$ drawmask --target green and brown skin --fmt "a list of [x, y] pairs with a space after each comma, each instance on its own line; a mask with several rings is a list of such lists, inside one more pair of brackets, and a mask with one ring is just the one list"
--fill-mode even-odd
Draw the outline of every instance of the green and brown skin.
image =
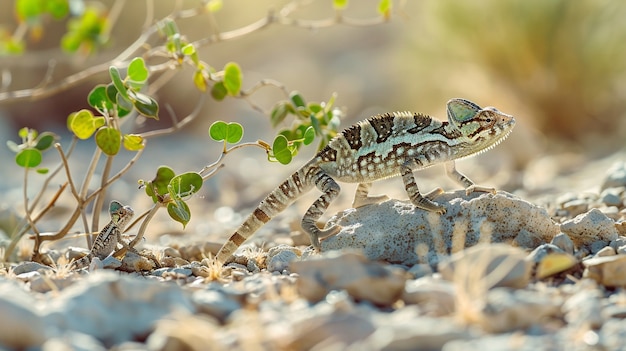
[[98, 235], [95, 240], [89, 254], [74, 262], [74, 268], [79, 269], [88, 266], [93, 258], [97, 257], [102, 260], [108, 256], [117, 249], [118, 243], [131, 251], [136, 251], [129, 247], [127, 243], [123, 241], [122, 236], [125, 227], [134, 215], [134, 211], [131, 207], [122, 205], [119, 201], [111, 201], [109, 209], [111, 220], [102, 230]]
[[443, 122], [418, 113], [398, 112], [379, 115], [360, 122], [339, 133], [326, 147], [267, 196], [221, 248], [216, 257], [217, 262], [225, 264], [239, 246], [263, 225], [282, 211], [303, 194], [316, 187], [323, 193], [309, 208], [302, 219], [302, 229], [309, 234], [314, 249], [320, 250], [319, 239], [338, 233], [341, 228], [337, 225], [321, 230], [316, 223], [340, 192], [338, 182], [359, 183], [353, 203], [354, 208], [380, 202], [387, 199], [386, 195], [368, 196], [372, 182], [400, 175], [411, 202], [419, 208], [441, 214], [445, 213], [445, 207], [432, 201], [433, 197], [441, 193], [443, 189], [437, 189], [426, 195], [421, 194], [416, 184], [413, 171], [444, 163], [447, 175], [464, 186], [468, 194], [477, 191], [494, 193], [495, 189], [476, 186], [471, 180], [456, 170], [455, 160], [479, 154], [492, 148], [506, 138], [516, 124], [513, 116], [505, 114], [492, 107], [482, 108], [466, 99], [453, 99], [447, 102], [448, 121]]

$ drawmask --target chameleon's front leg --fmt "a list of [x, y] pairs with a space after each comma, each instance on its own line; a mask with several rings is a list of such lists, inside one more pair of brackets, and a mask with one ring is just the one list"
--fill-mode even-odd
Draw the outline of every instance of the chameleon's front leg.
[[352, 204], [353, 208], [358, 208], [367, 205], [372, 204], [376, 204], [387, 200], [390, 198], [386, 195], [369, 196], [369, 191], [371, 187], [372, 183], [359, 183], [357, 189], [355, 193], [355, 197]]
[[464, 186], [466, 190], [466, 194], [468, 195], [474, 192], [487, 192], [495, 194], [496, 192], [495, 188], [475, 185], [471, 180], [464, 175], [458, 171], [456, 169], [454, 160], [445, 163], [445, 167], [447, 175], [451, 178], [455, 180]]
[[337, 197], [340, 191], [340, 187], [331, 177], [321, 171], [315, 183], [317, 187], [323, 194], [312, 204], [303, 217], [302, 222], [302, 227], [305, 232], [309, 234], [312, 244], [316, 251], [320, 252], [320, 244], [319, 239], [327, 237], [338, 233], [341, 228], [337, 224], [323, 230], [319, 229], [316, 224], [319, 219], [327, 209], [332, 201]]
[[430, 200], [444, 191], [440, 188], [438, 188], [429, 193], [424, 196], [422, 196], [418, 189], [412, 169], [407, 165], [403, 165], [401, 168], [401, 175], [409, 198], [413, 204], [417, 207], [425, 210], [443, 214], [446, 212], [445, 207]]

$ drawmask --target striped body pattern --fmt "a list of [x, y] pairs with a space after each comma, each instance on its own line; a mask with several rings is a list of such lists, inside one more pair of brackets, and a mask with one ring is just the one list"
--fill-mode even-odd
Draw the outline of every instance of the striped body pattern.
[[482, 108], [468, 100], [453, 99], [447, 102], [448, 121], [441, 121], [419, 113], [403, 112], [387, 113], [364, 120], [342, 131], [322, 150], [312, 159], [288, 178], [267, 196], [221, 248], [216, 257], [217, 262], [225, 264], [239, 246], [264, 224], [277, 215], [304, 193], [315, 187], [323, 194], [309, 207], [302, 220], [302, 229], [309, 234], [313, 247], [319, 251], [320, 247], [319, 239], [338, 233], [340, 229], [337, 225], [321, 230], [317, 225], [317, 221], [340, 192], [338, 182], [359, 183], [353, 203], [354, 208], [380, 202], [387, 199], [386, 195], [370, 196], [369, 192], [372, 182], [390, 177], [401, 176], [410, 199], [416, 207], [441, 214], [445, 213], [445, 207], [431, 200], [444, 190], [438, 189], [426, 195], [421, 194], [416, 184], [413, 171], [444, 163], [447, 175], [464, 186], [468, 193], [476, 191], [495, 192], [494, 189], [477, 186], [465, 176], [456, 170], [454, 161], [487, 151], [506, 138], [516, 124], [514, 118], [491, 107]]
[[111, 220], [102, 230], [98, 235], [95, 240], [89, 254], [74, 262], [74, 268], [79, 269], [88, 266], [93, 258], [97, 257], [102, 260], [116, 250], [118, 243], [124, 246], [128, 246], [122, 239], [122, 234], [125, 227], [133, 216], [134, 212], [131, 207], [122, 205], [119, 201], [111, 201], [109, 209]]

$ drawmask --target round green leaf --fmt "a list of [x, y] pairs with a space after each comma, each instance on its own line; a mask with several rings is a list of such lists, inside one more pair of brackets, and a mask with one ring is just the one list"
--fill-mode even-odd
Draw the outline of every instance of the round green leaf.
[[227, 134], [226, 141], [229, 143], [233, 144], [237, 143], [242, 139], [243, 135], [243, 128], [240, 123], [232, 122], [227, 124]]
[[144, 141], [143, 137], [139, 135], [133, 134], [127, 134], [123, 136], [123, 144], [126, 149], [130, 151], [137, 151], [143, 149], [144, 147], [143, 141]]
[[172, 178], [169, 184], [168, 189], [172, 198], [174, 199], [187, 197], [197, 192], [201, 188], [203, 183], [202, 176], [195, 172], [189, 172], [178, 175]]
[[228, 92], [223, 82], [218, 82], [213, 85], [213, 86], [211, 90], [211, 95], [214, 99], [218, 101], [222, 101], [228, 93]]
[[96, 130], [95, 121], [94, 117], [91, 111], [84, 109], [70, 115], [69, 118], [70, 130], [80, 139], [87, 139], [91, 137]]
[[107, 114], [108, 112], [113, 110], [113, 105], [112, 100], [109, 99], [107, 95], [107, 86], [102, 84], [92, 89], [88, 96], [88, 102], [90, 106], [91, 106], [103, 114]]
[[304, 134], [303, 143], [306, 145], [308, 145], [314, 141], [315, 137], [315, 131], [313, 127], [311, 126], [309, 126], [306, 130]]
[[152, 197], [154, 202], [157, 202], [157, 199], [153, 191], [156, 190], [158, 195], [165, 195], [168, 191], [168, 185], [173, 177], [175, 176], [175, 172], [170, 167], [166, 166], [160, 166], [154, 179], [146, 185], [145, 191], [148, 196]]
[[35, 148], [41, 151], [44, 151], [51, 147], [57, 138], [57, 137], [54, 133], [48, 132], [42, 132], [37, 139], [37, 143], [35, 146]]
[[111, 127], [105, 127], [99, 129], [96, 133], [95, 137], [96, 143], [101, 150], [106, 154], [110, 156], [116, 155], [119, 151], [121, 144], [121, 133], [117, 130]]
[[210, 126], [209, 131], [209, 136], [214, 140], [219, 142], [225, 140], [227, 137], [228, 126], [225, 122], [221, 121], [216, 121]]
[[16, 164], [22, 167], [27, 168], [32, 168], [37, 166], [41, 163], [42, 159], [42, 155], [40, 151], [34, 148], [26, 148], [28, 149], [21, 150], [16, 156], [15, 160]]
[[127, 74], [129, 79], [134, 82], [143, 84], [148, 78], [149, 72], [142, 57], [135, 57], [129, 65]]
[[167, 207], [167, 211], [170, 217], [174, 220], [182, 224], [184, 229], [190, 220], [191, 216], [189, 208], [185, 202], [181, 200], [176, 201], [168, 203]]
[[240, 68], [238, 64], [233, 62], [230, 62], [225, 65], [224, 70], [224, 77], [223, 82], [227, 92], [232, 96], [238, 95], [241, 87], [242, 80], [242, 76]]
[[132, 97], [133, 99], [133, 105], [138, 112], [147, 117], [157, 120], [159, 119], [158, 115], [159, 107], [157, 102], [151, 97], [147, 95], [140, 93], [134, 93]]
[[42, 174], [46, 174], [50, 171], [49, 170], [48, 168], [40, 168], [36, 170], [37, 173]]
[[289, 164], [292, 159], [292, 155], [291, 151], [288, 146], [288, 141], [286, 137], [282, 135], [278, 135], [274, 140], [272, 148], [273, 153], [275, 158], [282, 164]]

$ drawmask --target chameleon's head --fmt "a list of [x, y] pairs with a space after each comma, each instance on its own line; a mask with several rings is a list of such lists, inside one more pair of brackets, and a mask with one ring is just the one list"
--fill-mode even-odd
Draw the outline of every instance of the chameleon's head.
[[129, 206], [123, 206], [120, 202], [113, 200], [110, 204], [109, 213], [113, 222], [115, 222], [122, 231], [131, 219], [133, 217], [134, 213], [133, 209]]
[[475, 104], [465, 99], [456, 98], [448, 101], [447, 106], [447, 113], [449, 122], [467, 138], [470, 140], [470, 145], [475, 146], [478, 152], [485, 151], [495, 146], [507, 137], [512, 130], [515, 124], [515, 120], [513, 116], [501, 112], [493, 107], [488, 107], [482, 108]]

